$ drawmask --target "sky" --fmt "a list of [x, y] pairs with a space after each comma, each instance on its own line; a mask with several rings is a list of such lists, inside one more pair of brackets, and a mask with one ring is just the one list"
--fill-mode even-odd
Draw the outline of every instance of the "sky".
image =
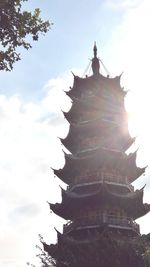
[[[150, 95], [150, 81], [149, 77], [150, 55], [150, 37], [149, 33], [150, 21], [150, 0], [87, 0], [74, 1], [70, 0], [29, 0], [24, 5], [25, 9], [32, 10], [38, 6], [41, 10], [41, 15], [44, 19], [48, 19], [54, 23], [51, 30], [37, 42], [33, 43], [33, 48], [28, 51], [22, 51], [22, 60], [14, 65], [13, 72], [0, 72], [0, 197], [0, 220], [1, 224], [0, 233], [0, 267], [25, 267], [27, 261], [39, 265], [35, 256], [38, 252], [35, 247], [39, 242], [38, 234], [41, 234], [48, 243], [56, 241], [56, 234], [54, 227], [61, 231], [64, 222], [50, 211], [47, 201], [53, 203], [61, 201], [60, 186], [65, 187], [53, 174], [52, 168], [62, 168], [65, 163], [60, 138], [66, 136], [70, 125], [63, 119], [62, 110], [68, 111], [71, 105], [69, 98], [65, 94], [64, 90], [68, 90], [73, 83], [72, 71], [77, 75], [83, 76], [93, 56], [93, 45], [95, 40], [98, 48], [98, 55], [108, 70], [112, 77], [122, 74], [121, 84], [128, 92], [124, 103], [129, 114], [129, 128], [131, 136], [137, 136], [134, 149], [138, 148], [137, 159], [137, 165], [141, 167], [148, 165], [145, 175], [139, 178], [134, 184], [135, 188], [140, 188], [146, 183], [144, 201], [150, 203], [150, 160], [149, 156], [150, 146], [150, 128], [149, 121], [150, 107], [149, 103]], [[150, 233], [150, 213], [139, 220], [141, 233]], [[105, 76], [107, 74], [101, 66], [101, 71]]]

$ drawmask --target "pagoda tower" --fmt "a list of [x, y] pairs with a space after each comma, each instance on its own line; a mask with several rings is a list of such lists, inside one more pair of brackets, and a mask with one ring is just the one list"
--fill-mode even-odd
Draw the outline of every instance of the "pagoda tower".
[[[81, 78], [74, 75], [74, 84], [70, 91], [66, 93], [72, 99], [72, 106], [69, 112], [63, 114], [70, 124], [70, 129], [67, 137], [62, 140], [62, 144], [71, 152], [69, 153], [64, 152], [65, 158], [65, 165], [63, 169], [53, 171], [55, 175], [68, 185], [66, 190], [62, 190], [62, 203], [50, 204], [50, 208], [53, 212], [67, 221], [64, 226], [62, 234], [58, 232], [58, 243], [55, 245], [48, 245], [44, 243], [44, 248], [52, 257], [56, 259], [56, 265], [60, 267], [65, 266], [75, 266], [79, 267], [85, 265], [75, 261], [78, 257], [82, 258], [81, 250], [82, 246], [89, 248], [89, 245], [94, 246], [95, 242], [110, 233], [116, 236], [118, 235], [129, 240], [134, 238], [140, 236], [139, 225], [134, 221], [144, 215], [150, 210], [150, 204], [143, 204], [143, 188], [135, 191], [132, 183], [145, 172], [145, 168], [138, 168], [136, 165], [136, 151], [127, 155], [126, 152], [133, 143], [135, 139], [130, 136], [128, 129], [127, 113], [124, 106], [124, 100], [126, 93], [120, 84], [121, 75], [114, 78], [102, 76], [100, 68], [100, 61], [97, 55], [97, 48], [95, 43], [94, 48], [94, 56], [92, 60], [92, 69], [93, 73], [90, 77]], [[101, 265], [90, 264], [85, 266], [107, 266], [105, 263]], [[61, 251], [67, 246], [70, 253]], [[70, 263], [70, 257], [73, 257], [72, 263]]]

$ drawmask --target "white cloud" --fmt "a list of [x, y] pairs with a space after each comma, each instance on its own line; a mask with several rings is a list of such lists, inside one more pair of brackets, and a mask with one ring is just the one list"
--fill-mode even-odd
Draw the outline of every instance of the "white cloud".
[[105, 3], [105, 5], [106, 7], [111, 9], [114, 10], [123, 9], [127, 9], [134, 8], [134, 7], [138, 6], [141, 1], [142, 0], [120, 0], [122, 1], [118, 0], [107, 0]]
[[[55, 239], [56, 235], [54, 229], [54, 225], [60, 227], [58, 218], [49, 214], [49, 207], [46, 201], [50, 201], [55, 202], [60, 200], [60, 192], [58, 179], [54, 178], [50, 167], [54, 167], [59, 168], [63, 166], [64, 160], [61, 144], [58, 136], [66, 135], [68, 130], [68, 124], [64, 119], [61, 110], [69, 108], [70, 101], [62, 90], [69, 86], [69, 75], [65, 75], [57, 79], [49, 81], [46, 87], [45, 96], [39, 103], [23, 103], [18, 96], [6, 97], [0, 94], [0, 211], [0, 219], [1, 223], [0, 234], [0, 266], [24, 266], [28, 260], [32, 262], [36, 253], [35, 246], [38, 242], [38, 234], [43, 234], [48, 242]], [[59, 85], [65, 84], [63, 88]]]

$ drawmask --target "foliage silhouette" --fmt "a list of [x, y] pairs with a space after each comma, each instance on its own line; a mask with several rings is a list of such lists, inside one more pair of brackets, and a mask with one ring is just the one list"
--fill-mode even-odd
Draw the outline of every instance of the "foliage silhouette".
[[35, 9], [33, 13], [26, 11], [22, 10], [22, 3], [29, 0], [1, 0], [0, 3], [0, 45], [1, 43], [0, 50], [0, 70], [11, 71], [15, 62], [21, 59], [20, 55], [17, 51], [17, 48], [20, 47], [27, 49], [31, 48], [31, 42], [27, 41], [27, 36], [31, 36], [32, 40], [37, 41], [40, 33], [46, 33], [50, 28], [52, 24], [48, 21], [43, 21], [40, 17], [40, 9]]

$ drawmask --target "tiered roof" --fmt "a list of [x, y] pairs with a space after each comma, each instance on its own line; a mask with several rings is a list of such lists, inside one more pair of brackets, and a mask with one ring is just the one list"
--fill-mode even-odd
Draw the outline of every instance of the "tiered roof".
[[65, 161], [66, 163], [63, 169], [57, 170], [54, 171], [55, 175], [57, 175], [60, 179], [69, 184], [71, 183], [74, 178], [84, 171], [85, 168], [97, 170], [106, 169], [114, 169], [121, 175], [125, 177], [128, 177], [129, 181], [130, 182], [131, 182], [135, 181], [138, 177], [144, 173], [145, 169], [146, 168], [140, 168], [136, 167], [136, 152], [132, 153], [128, 155], [124, 154], [119, 151], [112, 150], [112, 151], [109, 150], [104, 148], [98, 147], [98, 148], [87, 151], [82, 152], [76, 155], [66, 154], [65, 152]]
[[[67, 191], [62, 190], [62, 203], [50, 204], [50, 208], [58, 215], [68, 220], [74, 220], [80, 210], [84, 210], [85, 207], [90, 206], [91, 210], [98, 206], [100, 208], [107, 205], [120, 207], [132, 220], [140, 217], [147, 213], [150, 209], [149, 204], [143, 204], [143, 189], [135, 191], [129, 185], [145, 172], [145, 168], [138, 168], [136, 165], [136, 151], [127, 155], [125, 152], [133, 143], [135, 139], [130, 137], [128, 130], [127, 118], [127, 114], [124, 107], [124, 98], [127, 92], [120, 85], [120, 75], [114, 78], [106, 77], [99, 73], [99, 60], [97, 57], [97, 49], [94, 45], [94, 57], [92, 61], [93, 76], [82, 78], [74, 75], [74, 81], [73, 88], [67, 94], [72, 100], [72, 106], [69, 112], [64, 114], [65, 118], [70, 122], [70, 130], [68, 136], [62, 140], [63, 145], [72, 153], [70, 154], [64, 152], [65, 158], [65, 165], [63, 169], [53, 171], [63, 181], [69, 185]], [[106, 172], [114, 174], [114, 181], [110, 183], [109, 179], [104, 176]], [[87, 172], [90, 172], [90, 182], [79, 178], [88, 176]], [[95, 177], [95, 171], [98, 174]]]
[[96, 206], [100, 208], [110, 203], [113, 205], [116, 205], [121, 208], [125, 211], [127, 212], [128, 216], [130, 216], [134, 219], [136, 219], [146, 214], [150, 209], [150, 205], [146, 204], [143, 204], [143, 188], [142, 190], [138, 190], [134, 192], [119, 193], [117, 187], [116, 188], [112, 190], [111, 185], [110, 185], [106, 183], [100, 185], [96, 187], [98, 188], [90, 192], [90, 188], [88, 193], [67, 191], [62, 190], [62, 202], [60, 205], [59, 203], [55, 204], [50, 204], [50, 207], [53, 212], [67, 220], [72, 220], [78, 213], [81, 209], [88, 206], [92, 209]]
[[[81, 140], [86, 140], [87, 138], [91, 139], [96, 137], [97, 139], [97, 143], [103, 145], [111, 142], [112, 146], [116, 144], [116, 142], [120, 150], [126, 151], [133, 143], [136, 139], [131, 137], [128, 132], [128, 131], [123, 130], [125, 129], [125, 124], [121, 129], [119, 124], [105, 119], [97, 118], [99, 119], [90, 120], [82, 122], [77, 123], [79, 124], [71, 123], [70, 128], [69, 134], [68, 135], [65, 139], [61, 139], [62, 142], [64, 146], [66, 146], [71, 153], [76, 153], [80, 145], [80, 149], [81, 147]], [[113, 135], [113, 140], [112, 138]]]

